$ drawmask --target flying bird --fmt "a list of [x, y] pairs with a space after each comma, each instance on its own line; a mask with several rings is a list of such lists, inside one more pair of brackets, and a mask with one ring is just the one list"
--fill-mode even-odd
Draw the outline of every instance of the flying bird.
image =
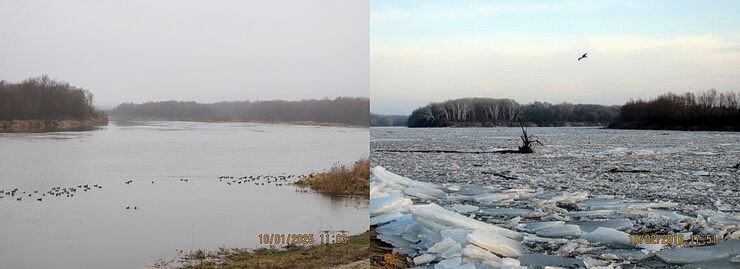
[[587, 54], [589, 53], [585, 53], [577, 59], [579, 60], [577, 61], [580, 61], [582, 59], [587, 58]]

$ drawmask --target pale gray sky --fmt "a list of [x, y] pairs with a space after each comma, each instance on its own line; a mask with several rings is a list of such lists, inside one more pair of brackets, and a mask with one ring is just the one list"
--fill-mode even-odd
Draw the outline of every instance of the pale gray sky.
[[[740, 1], [661, 0], [651, 1], [619, 0], [550, 1], [542, 0], [487, 0], [465, 1], [444, 0], [434, 1], [413, 0], [409, 1], [375, 0], [371, 2], [370, 47], [370, 78], [371, 112], [406, 114], [430, 102], [465, 97], [511, 98], [523, 103], [535, 101], [613, 104], [621, 104], [630, 99], [652, 97], [667, 91], [702, 91], [713, 88], [722, 91], [738, 91], [740, 83]], [[575, 60], [587, 51], [589, 58], [581, 61]]]
[[368, 96], [368, 47], [369, 9], [367, 1], [325, 0], [297, 1], [288, 0], [236, 1], [172, 1], [132, 0], [109, 1], [2, 0], [0, 4], [0, 79], [15, 81], [44, 74], [90, 90], [94, 93], [97, 106], [111, 107], [123, 102], [140, 102], [154, 100], [191, 100], [206, 102], [229, 100], [286, 99], [290, 100], [342, 96]]

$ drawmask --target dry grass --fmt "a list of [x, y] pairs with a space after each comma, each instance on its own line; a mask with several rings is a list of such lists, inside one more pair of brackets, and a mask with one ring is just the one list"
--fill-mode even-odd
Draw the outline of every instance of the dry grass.
[[348, 195], [369, 198], [369, 185], [370, 163], [369, 159], [365, 158], [355, 162], [350, 168], [346, 165], [336, 165], [324, 172], [313, 174], [306, 179], [298, 181], [295, 184], [302, 187], [309, 187], [317, 192], [329, 195]]
[[182, 267], [189, 269], [212, 269], [219, 268], [226, 269], [249, 268], [338, 268], [342, 265], [358, 266], [356, 262], [368, 259], [370, 242], [370, 231], [349, 237], [349, 242], [338, 244], [327, 244], [304, 248], [305, 247], [290, 246], [283, 249], [268, 248], [252, 250], [248, 249], [222, 249], [214, 253], [202, 254], [201, 258], [209, 257], [201, 264]]

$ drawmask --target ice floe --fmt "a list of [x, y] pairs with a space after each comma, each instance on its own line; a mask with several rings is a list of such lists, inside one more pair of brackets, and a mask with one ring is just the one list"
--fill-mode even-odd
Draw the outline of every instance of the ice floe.
[[[687, 268], [739, 265], [733, 259], [740, 260], [740, 231], [740, 216], [735, 213], [706, 210], [691, 212], [672, 211], [678, 204], [668, 201], [652, 201], [617, 199], [609, 196], [593, 196], [584, 191], [566, 192], [535, 190], [526, 188], [498, 189], [491, 187], [449, 184], [439, 185], [417, 181], [393, 173], [377, 165], [371, 171], [371, 225], [376, 225], [377, 238], [393, 245], [395, 250], [408, 255], [411, 262], [419, 268], [547, 268], [620, 268], [624, 264], [634, 263], [644, 267], [660, 267], [683, 266]], [[715, 234], [718, 244], [709, 246], [704, 240], [695, 245], [688, 244], [678, 245], [647, 244], [630, 242], [629, 234], [679, 234], [688, 239], [693, 234]]]

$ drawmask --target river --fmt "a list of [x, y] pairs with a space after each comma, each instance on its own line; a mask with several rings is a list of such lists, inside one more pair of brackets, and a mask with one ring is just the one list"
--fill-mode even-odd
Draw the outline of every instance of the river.
[[[368, 155], [369, 129], [244, 123], [212, 123], [153, 121], [112, 121], [108, 126], [92, 131], [19, 134], [0, 134], [0, 190], [9, 192], [17, 188], [15, 195], [1, 194], [0, 203], [0, 262], [4, 268], [145, 268], [158, 260], [176, 257], [177, 250], [189, 251], [194, 248], [213, 249], [220, 247], [258, 247], [258, 233], [316, 233], [321, 230], [347, 230], [352, 235], [368, 229], [368, 201], [323, 196], [312, 192], [302, 192], [290, 185], [275, 186], [275, 182], [261, 181], [225, 184], [240, 177], [261, 175], [282, 176], [306, 174], [327, 169], [336, 163], [350, 163]], [[67, 193], [51, 195], [66, 187]], [[233, 176], [235, 179], [219, 179], [220, 176]]]

